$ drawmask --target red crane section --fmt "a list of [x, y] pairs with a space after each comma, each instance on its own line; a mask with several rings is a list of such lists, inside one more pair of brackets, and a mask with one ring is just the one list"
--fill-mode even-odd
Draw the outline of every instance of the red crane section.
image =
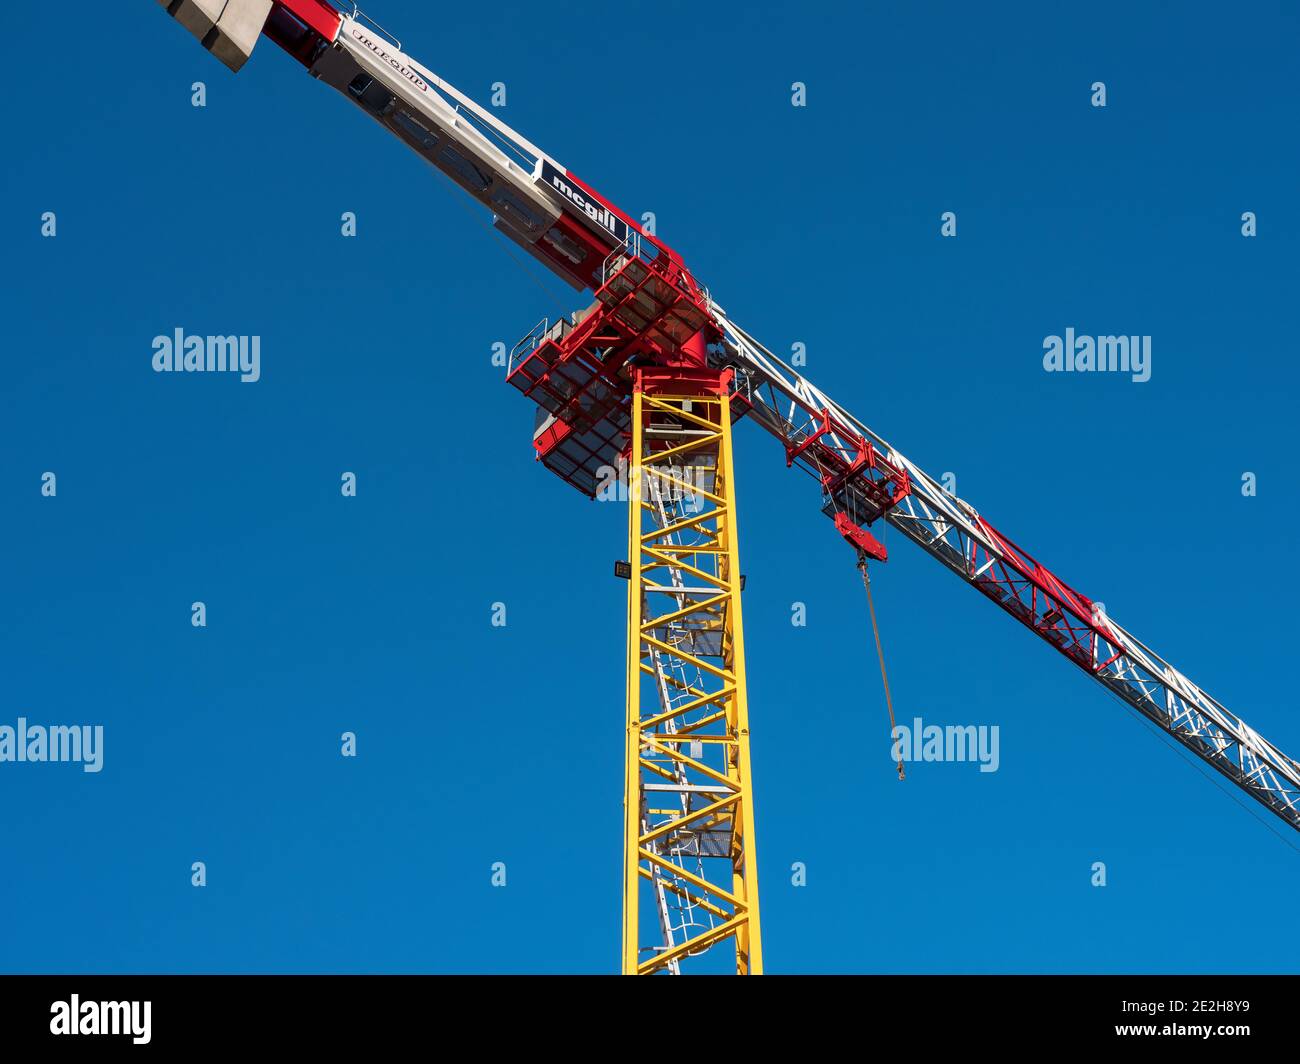
[[538, 458], [562, 479], [587, 495], [595, 496], [604, 471], [616, 467], [628, 444], [634, 367], [643, 366], [705, 367], [707, 346], [721, 337], [709, 314], [706, 296], [676, 256], [656, 245], [645, 245], [634, 235], [628, 247], [611, 253], [602, 265], [603, 282], [595, 289], [596, 301], [584, 312], [551, 325], [544, 322], [515, 347], [507, 381], [539, 405], [539, 422], [534, 440]]

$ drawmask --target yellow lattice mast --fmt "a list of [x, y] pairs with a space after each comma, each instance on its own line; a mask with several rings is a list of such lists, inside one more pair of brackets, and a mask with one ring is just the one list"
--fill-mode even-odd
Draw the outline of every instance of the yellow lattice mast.
[[623, 960], [624, 974], [682, 971], [687, 960], [708, 951], [734, 950], [734, 971], [760, 975], [762, 968], [739, 567], [727, 372], [680, 368], [637, 371], [632, 409], [629, 498], [629, 584]]

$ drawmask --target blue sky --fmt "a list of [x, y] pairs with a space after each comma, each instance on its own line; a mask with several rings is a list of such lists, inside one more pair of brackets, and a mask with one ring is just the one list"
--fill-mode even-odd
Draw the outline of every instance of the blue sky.
[[[613, 971], [618, 963], [624, 593], [610, 563], [625, 553], [625, 510], [587, 501], [531, 460], [532, 411], [489, 360], [558, 306], [483, 227], [489, 216], [267, 41], [234, 77], [151, 3], [67, 35], [37, 6], [12, 11], [10, 143], [3, 175], [7, 353], [0, 408], [2, 722], [104, 724], [104, 769], [0, 763], [1, 971]], [[374, 13], [414, 56], [480, 101], [506, 82], [504, 119], [630, 212], [647, 212], [734, 318], [778, 352], [806, 344], [808, 376], [1015, 539], [1294, 757], [1300, 726], [1289, 689], [1297, 579], [1287, 557], [1298, 518], [1291, 441], [1296, 389], [1296, 12], [1283, 3], [1014, 5], [572, 3], [561, 12], [384, 1]], [[787, 470], [776, 443], [744, 423], [736, 431], [765, 954], [770, 972], [1293, 971], [1300, 836], [1226, 793], [1042, 643], [898, 536], [873, 580], [900, 718], [1000, 726], [1001, 768], [925, 763], [896, 781], [860, 582], [808, 479]], [[151, 372], [152, 337], [175, 330], [262, 336], [261, 381]], [[1151, 335], [1152, 380], [1044, 373], [1042, 338], [1065, 331]], [[358, 473], [358, 497], [340, 497], [341, 471]], [[941, 212], [957, 212], [958, 237], [939, 237]], [[338, 756], [344, 730], [357, 732], [359, 757]], [[57, 212], [58, 237], [39, 236], [41, 212]], [[808, 107], [790, 107], [791, 82], [808, 84]], [[192, 601], [207, 603], [208, 628], [190, 626]], [[358, 213], [358, 237], [338, 235], [345, 210]], [[1241, 237], [1241, 212], [1257, 213], [1259, 236]], [[58, 473], [58, 497], [40, 497], [45, 470]], [[807, 604], [808, 627], [791, 627], [791, 603]], [[1108, 886], [1090, 886], [1092, 862], [1106, 862]], [[207, 862], [208, 886], [189, 885], [195, 860]], [[193, 81], [207, 83], [207, 107], [190, 106]], [[508, 886], [490, 886], [494, 861], [507, 863]], [[585, 302], [549, 283], [563, 310]]]

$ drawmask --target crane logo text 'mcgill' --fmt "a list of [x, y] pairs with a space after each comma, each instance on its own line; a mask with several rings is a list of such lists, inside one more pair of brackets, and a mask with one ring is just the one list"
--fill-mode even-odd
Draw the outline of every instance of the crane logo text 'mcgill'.
[[571, 184], [566, 175], [544, 159], [542, 167], [541, 177], [543, 182], [562, 196], [582, 214], [608, 232], [620, 243], [625, 242], [630, 234], [630, 226], [602, 204], [591, 200]]

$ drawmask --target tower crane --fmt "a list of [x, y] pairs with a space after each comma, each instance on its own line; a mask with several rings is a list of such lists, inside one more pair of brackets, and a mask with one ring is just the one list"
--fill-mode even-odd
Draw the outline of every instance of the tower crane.
[[733, 422], [751, 422], [776, 438], [786, 462], [818, 480], [823, 511], [861, 561], [886, 561], [887, 551], [870, 529], [877, 521], [892, 527], [1292, 828], [1300, 831], [1300, 766], [992, 524], [738, 325], [673, 250], [566, 167], [403, 51], [401, 43], [360, 11], [323, 0], [159, 0], [162, 5], [228, 67], [238, 71], [264, 35], [493, 212], [493, 226], [576, 291], [594, 294], [589, 307], [555, 321], [542, 319], [511, 351], [505, 380], [537, 406], [533, 444], [539, 461], [574, 489], [594, 498], [607, 471], [627, 465], [629, 498], [628, 556], [615, 570], [628, 581], [622, 969], [626, 974], [681, 973], [701, 953], [729, 951], [737, 974], [761, 974], [762, 958], [732, 438]]

